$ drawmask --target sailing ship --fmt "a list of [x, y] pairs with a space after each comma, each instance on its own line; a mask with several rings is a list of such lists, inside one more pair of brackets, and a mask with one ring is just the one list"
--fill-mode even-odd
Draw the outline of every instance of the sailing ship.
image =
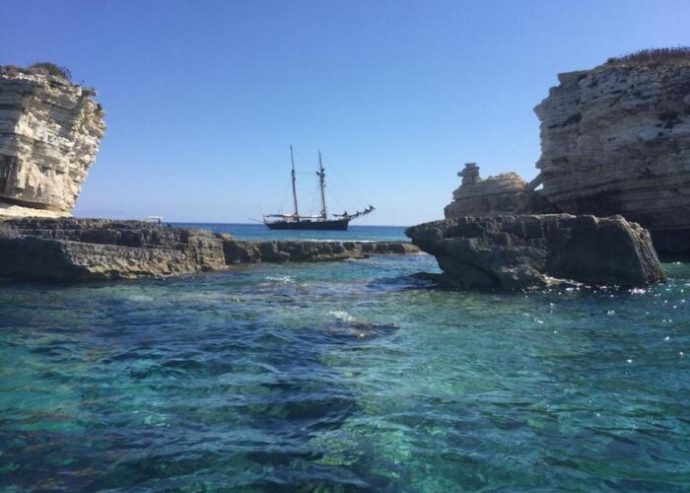
[[296, 189], [296, 176], [294, 162], [293, 148], [290, 146], [293, 205], [294, 211], [290, 214], [274, 214], [264, 215], [264, 223], [269, 229], [284, 230], [347, 230], [350, 221], [354, 219], [370, 213], [375, 209], [371, 205], [363, 210], [350, 214], [346, 212], [342, 214], [331, 214], [332, 218], [329, 219], [327, 211], [325, 193], [325, 171], [322, 164], [321, 152], [319, 150], [319, 167], [316, 173], [319, 179], [319, 183], [321, 200], [321, 210], [319, 215], [299, 215], [298, 204]]

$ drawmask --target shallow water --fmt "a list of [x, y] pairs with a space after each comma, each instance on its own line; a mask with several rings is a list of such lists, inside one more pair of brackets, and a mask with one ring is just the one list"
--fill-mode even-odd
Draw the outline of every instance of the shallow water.
[[690, 265], [666, 264], [671, 282], [648, 290], [622, 291], [559, 290], [510, 294], [470, 293], [436, 290], [411, 274], [438, 270], [431, 256], [383, 256], [338, 263], [248, 266], [224, 273], [168, 280], [57, 286], [0, 281], [0, 491], [187, 491], [296, 492], [607, 491], [689, 491], [690, 479]]

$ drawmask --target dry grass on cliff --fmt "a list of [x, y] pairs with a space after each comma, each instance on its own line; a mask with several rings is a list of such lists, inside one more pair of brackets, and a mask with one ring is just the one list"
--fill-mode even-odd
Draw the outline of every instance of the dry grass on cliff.
[[609, 58], [605, 64], [607, 66], [636, 65], [640, 66], [659, 65], [663, 65], [690, 64], [690, 46], [680, 46], [671, 48], [647, 49], [641, 50], [619, 57]]
[[65, 79], [71, 82], [72, 76], [70, 71], [68, 68], [59, 66], [50, 62], [37, 62], [26, 68], [10, 65], [0, 65], [0, 74], [12, 76], [17, 74], [42, 75], [49, 75]]
[[70, 81], [72, 76], [70, 70], [63, 66], [59, 66], [53, 63], [49, 62], [38, 62], [33, 64], [29, 68], [30, 70], [39, 71], [44, 71], [51, 75], [64, 78]]

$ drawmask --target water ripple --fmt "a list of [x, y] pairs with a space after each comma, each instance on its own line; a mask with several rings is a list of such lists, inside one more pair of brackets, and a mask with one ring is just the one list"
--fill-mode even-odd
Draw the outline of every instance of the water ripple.
[[260, 265], [234, 272], [183, 279], [54, 287], [5, 282], [0, 294], [0, 491], [204, 491], [289, 492], [608, 491], [686, 491], [690, 480], [690, 357], [690, 312], [687, 289], [690, 270], [685, 264], [668, 266], [671, 282], [644, 290], [553, 289], [511, 294], [471, 293], [437, 290], [416, 272], [435, 270], [432, 258], [422, 256], [384, 257], [338, 264]]

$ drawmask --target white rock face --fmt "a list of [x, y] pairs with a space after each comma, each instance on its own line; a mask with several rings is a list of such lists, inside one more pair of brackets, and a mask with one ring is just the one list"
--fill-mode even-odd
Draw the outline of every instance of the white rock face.
[[542, 155], [536, 166], [541, 170], [544, 197], [560, 211], [575, 214], [592, 214], [602, 216], [621, 214], [651, 230], [656, 242], [664, 236], [690, 229], [690, 59], [656, 63], [618, 63], [606, 64], [591, 70], [559, 74], [559, 83], [535, 109], [541, 123]]
[[534, 195], [528, 184], [515, 173], [511, 172], [497, 175], [482, 179], [479, 174], [479, 167], [474, 163], [467, 163], [462, 171], [457, 174], [463, 178], [461, 186], [453, 192], [453, 201], [444, 208], [444, 216], [448, 218], [470, 216], [478, 216], [531, 213], [535, 206], [534, 201]]
[[63, 216], [70, 213], [80, 192], [82, 184], [94, 160], [105, 128], [103, 111], [93, 98], [95, 91], [72, 83], [65, 78], [19, 69], [0, 67], [0, 216], [30, 216], [33, 209], [44, 210], [33, 215]]
[[30, 217], [51, 218], [71, 217], [70, 212], [65, 212], [46, 209], [40, 209], [21, 206], [0, 201], [0, 220], [10, 218], [26, 218]]

